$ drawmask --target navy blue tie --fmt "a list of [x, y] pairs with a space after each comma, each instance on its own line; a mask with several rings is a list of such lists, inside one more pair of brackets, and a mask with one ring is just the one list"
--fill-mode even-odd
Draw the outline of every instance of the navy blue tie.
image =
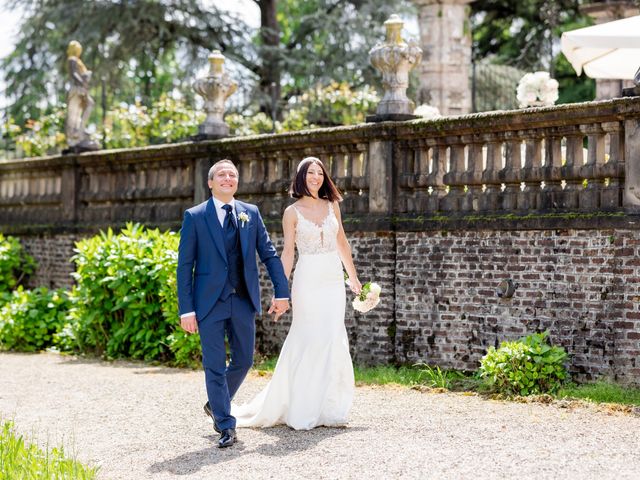
[[226, 204], [221, 207], [226, 211], [226, 215], [223, 224], [223, 230], [235, 231], [237, 227], [236, 228], [236, 223], [232, 211], [232, 205]]

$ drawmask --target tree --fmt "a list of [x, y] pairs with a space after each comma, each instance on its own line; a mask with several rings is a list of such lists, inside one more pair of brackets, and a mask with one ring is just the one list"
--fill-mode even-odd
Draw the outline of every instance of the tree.
[[107, 90], [113, 97], [111, 102], [139, 100], [147, 106], [174, 87], [186, 92], [197, 69], [204, 65], [211, 50], [220, 49], [230, 62], [243, 67], [243, 83], [255, 85], [248, 101], [269, 114], [275, 103], [283, 102], [319, 83], [326, 85], [331, 81], [347, 82], [356, 86], [377, 81], [377, 76], [368, 62], [368, 50], [384, 36], [382, 24], [391, 13], [408, 10], [409, 0], [254, 0], [261, 12], [261, 28], [257, 31], [249, 28], [241, 18], [198, 0], [93, 0], [9, 0], [10, 8], [19, 8], [25, 12], [16, 48], [2, 63], [9, 91], [13, 93], [15, 101], [11, 112], [21, 124], [28, 118], [37, 118], [43, 111], [38, 106], [46, 98], [64, 99], [64, 86], [67, 75], [65, 53], [68, 42], [73, 39], [79, 40], [84, 49], [83, 60], [94, 73], [93, 87], [103, 79]]
[[490, 58], [496, 63], [504, 64], [527, 71], [548, 70], [552, 76], [557, 77], [561, 85], [560, 102], [592, 100], [595, 92], [595, 82], [587, 77], [578, 78], [562, 54], [557, 53], [559, 39], [562, 32], [589, 25], [590, 19], [579, 12], [580, 0], [523, 0], [515, 2], [508, 0], [477, 0], [472, 3], [473, 55], [474, 60]]
[[158, 96], [157, 90], [166, 91], [188, 80], [197, 68], [205, 64], [208, 53], [216, 48], [224, 51], [228, 58], [250, 67], [254, 65], [250, 52], [250, 38], [242, 21], [213, 7], [205, 8], [199, 0], [154, 0], [120, 1], [98, 0], [87, 2], [83, 0], [9, 0], [9, 8], [18, 8], [26, 12], [15, 50], [1, 62], [8, 89], [16, 98], [11, 113], [19, 119], [36, 118], [41, 111], [37, 104], [47, 97], [64, 98], [64, 84], [67, 76], [65, 52], [68, 42], [73, 39], [80, 41], [84, 50], [83, 58], [94, 74], [94, 82], [104, 78], [108, 90], [124, 97], [132, 96], [131, 92], [135, 87], [135, 95], [145, 103], [149, 103]]

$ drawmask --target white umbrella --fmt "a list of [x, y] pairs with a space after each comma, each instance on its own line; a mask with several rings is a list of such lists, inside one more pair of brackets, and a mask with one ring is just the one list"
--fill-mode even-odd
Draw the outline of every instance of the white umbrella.
[[561, 42], [561, 49], [579, 76], [584, 69], [585, 74], [591, 78], [612, 79], [633, 79], [635, 73], [640, 65], [640, 15], [562, 33]]

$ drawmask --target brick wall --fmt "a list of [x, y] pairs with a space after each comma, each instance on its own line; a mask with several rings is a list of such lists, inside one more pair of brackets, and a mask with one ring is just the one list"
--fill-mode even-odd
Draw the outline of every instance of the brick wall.
[[[570, 371], [582, 380], [604, 376], [618, 381], [640, 383], [640, 231], [627, 229], [555, 230], [482, 230], [391, 232], [348, 232], [361, 281], [376, 280], [383, 288], [382, 303], [368, 314], [357, 313], [347, 304], [346, 324], [354, 361], [363, 364], [397, 363], [408, 364], [422, 362], [447, 368], [475, 371], [488, 346], [498, 346], [501, 341], [548, 329], [553, 342], [566, 348], [570, 355]], [[26, 249], [37, 259], [40, 268], [30, 284], [57, 287], [71, 285], [73, 243], [80, 238], [80, 234], [22, 236]], [[287, 314], [276, 323], [266, 313], [257, 319], [257, 347], [262, 353], [277, 354], [290, 325], [291, 314]], [[519, 286], [512, 299], [500, 299], [496, 293], [499, 283], [509, 277]], [[272, 288], [262, 269], [263, 304], [266, 312]], [[282, 235], [275, 231], [271, 238], [279, 251], [282, 247]], [[354, 296], [347, 292], [349, 302]]]
[[[475, 370], [489, 346], [499, 346], [501, 341], [548, 329], [553, 342], [561, 345], [570, 353], [571, 373], [583, 380], [604, 376], [620, 381], [640, 383], [640, 232], [633, 230], [559, 230], [424, 232], [353, 233], [349, 235], [361, 280], [377, 280], [383, 287], [383, 300], [379, 307], [365, 315], [354, 312], [348, 305], [346, 320], [354, 361], [361, 363], [425, 363], [464, 370]], [[290, 323], [290, 314], [275, 325], [267, 316], [258, 320], [258, 344], [266, 353], [277, 353]], [[516, 294], [510, 299], [499, 298], [496, 293], [500, 282], [510, 278], [517, 284]], [[269, 292], [269, 282], [263, 277], [263, 287]], [[279, 248], [281, 239], [274, 235]]]
[[[461, 369], [475, 369], [487, 347], [536, 331], [550, 330], [553, 342], [565, 346], [571, 357], [571, 372], [585, 379], [600, 376], [640, 380], [640, 364], [637, 360], [640, 349], [640, 292], [638, 286], [640, 233], [634, 230], [550, 230], [546, 231], [509, 231], [423, 232], [399, 233], [397, 241], [396, 320], [397, 324], [395, 348], [396, 360], [403, 363], [420, 361]], [[512, 299], [501, 299], [496, 294], [498, 284], [509, 277], [519, 285]]]

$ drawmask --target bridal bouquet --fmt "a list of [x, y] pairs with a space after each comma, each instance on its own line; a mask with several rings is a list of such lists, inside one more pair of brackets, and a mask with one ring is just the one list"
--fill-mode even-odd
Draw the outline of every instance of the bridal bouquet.
[[548, 106], [553, 105], [558, 98], [558, 83], [555, 79], [551, 79], [548, 72], [538, 71], [539, 72], [525, 74], [520, 81], [517, 87], [517, 98], [521, 108], [537, 106]]
[[371, 310], [377, 306], [380, 300], [381, 287], [378, 283], [367, 282], [363, 286], [360, 294], [355, 297], [352, 303], [353, 308], [358, 312], [365, 313]]

